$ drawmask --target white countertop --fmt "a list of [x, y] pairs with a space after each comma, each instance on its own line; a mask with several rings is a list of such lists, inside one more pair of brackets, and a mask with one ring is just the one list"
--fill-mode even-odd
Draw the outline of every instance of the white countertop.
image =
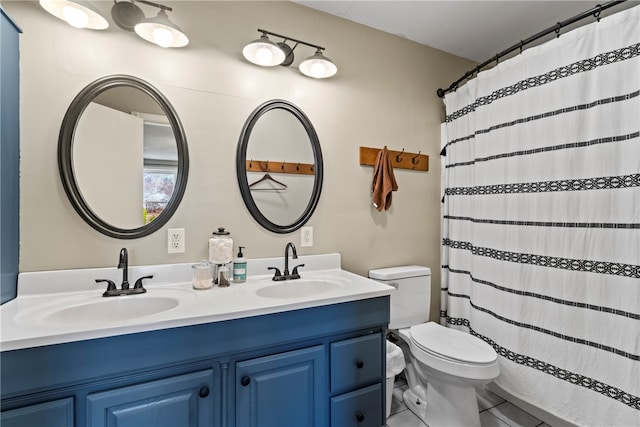
[[[206, 290], [194, 290], [191, 283], [192, 263], [151, 266], [130, 266], [129, 271], [129, 280], [132, 285], [141, 276], [153, 274], [155, 278], [145, 281], [146, 294], [102, 298], [102, 294], [106, 288], [106, 283], [96, 284], [94, 279], [112, 279], [119, 288], [122, 272], [115, 268], [107, 268], [23, 273], [19, 274], [17, 298], [0, 306], [0, 350], [5, 351], [127, 334], [228, 320], [339, 303], [389, 295], [393, 288], [383, 284], [341, 269], [340, 254], [301, 256], [295, 260], [289, 260], [289, 270], [299, 264], [306, 264], [300, 270], [301, 279], [283, 282], [271, 281], [273, 274], [266, 269], [271, 266], [283, 269], [284, 257], [247, 260], [247, 267], [249, 274], [245, 283], [231, 283], [231, 287], [221, 288], [215, 286]], [[108, 300], [125, 300], [138, 301], [148, 298], [157, 298], [164, 295], [179, 296], [180, 304], [169, 310], [127, 320], [117, 319], [103, 322], [93, 321], [46, 322], [42, 320], [43, 315], [66, 305], [70, 306]], [[302, 284], [311, 281], [328, 281], [340, 285], [319, 294], [280, 298], [259, 296], [258, 290], [283, 283]]]

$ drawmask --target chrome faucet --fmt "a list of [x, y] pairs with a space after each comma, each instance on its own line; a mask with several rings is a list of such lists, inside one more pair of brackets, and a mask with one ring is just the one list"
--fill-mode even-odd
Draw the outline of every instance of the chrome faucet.
[[284, 262], [284, 271], [282, 274], [278, 268], [274, 267], [268, 267], [269, 270], [275, 270], [275, 274], [272, 280], [276, 281], [291, 280], [301, 278], [298, 272], [298, 268], [304, 266], [304, 264], [296, 265], [290, 275], [289, 268], [289, 248], [292, 252], [292, 259], [298, 259], [296, 248], [293, 243], [289, 242], [285, 247]]
[[104, 282], [108, 283], [107, 290], [103, 293], [103, 297], [137, 294], [145, 293], [146, 291], [142, 282], [145, 279], [149, 279], [153, 278], [153, 275], [145, 276], [138, 279], [135, 283], [134, 287], [130, 289], [130, 285], [128, 281], [128, 252], [126, 248], [121, 248], [119, 255], [119, 260], [117, 268], [123, 270], [123, 275], [121, 289], [117, 289], [116, 285], [112, 280], [104, 279], [96, 279], [95, 282], [98, 283]]

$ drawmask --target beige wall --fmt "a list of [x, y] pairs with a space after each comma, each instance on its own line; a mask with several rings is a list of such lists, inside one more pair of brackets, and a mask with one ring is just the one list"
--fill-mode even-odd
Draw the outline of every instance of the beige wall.
[[[119, 248], [128, 247], [131, 264], [190, 262], [206, 258], [207, 239], [219, 225], [231, 230], [235, 243], [246, 246], [245, 255], [250, 258], [281, 255], [288, 240], [297, 244], [299, 254], [341, 252], [344, 268], [366, 276], [368, 269], [405, 264], [420, 264], [433, 268], [432, 319], [437, 318], [439, 278], [440, 193], [439, 126], [445, 110], [435, 93], [474, 65], [470, 61], [289, 2], [166, 2], [175, 9], [168, 16], [188, 34], [191, 41], [187, 49], [161, 49], [113, 25], [106, 31], [76, 30], [46, 13], [36, 2], [2, 1], [3, 6], [24, 31], [21, 37], [21, 230], [20, 271], [116, 266]], [[180, 116], [187, 135], [191, 164], [187, 188], [182, 204], [166, 226], [146, 238], [125, 241], [103, 236], [84, 223], [71, 207], [59, 179], [56, 156], [58, 132], [68, 105], [82, 88], [99, 77], [117, 73], [130, 74], [145, 79], [166, 95]], [[253, 220], [242, 201], [236, 180], [235, 155], [240, 130], [249, 114], [261, 103], [272, 98], [288, 99], [306, 112], [319, 135], [326, 167], [321, 200], [309, 224], [314, 227], [314, 247], [300, 248], [300, 231], [282, 236], [264, 230]], [[308, 78], [296, 71], [300, 60], [314, 53], [309, 47], [298, 46], [294, 64], [288, 68], [265, 69], [246, 62], [240, 54], [245, 43], [258, 37], [257, 27], [325, 46], [326, 53], [340, 68], [336, 77], [322, 81]], [[429, 154], [429, 172], [395, 171], [400, 188], [389, 211], [380, 214], [371, 207], [369, 191], [373, 168], [358, 165], [358, 146], [381, 147], [386, 144], [391, 148]], [[184, 227], [186, 231], [186, 253], [166, 254], [167, 228]], [[109, 20], [112, 1], [94, 2]], [[141, 5], [148, 15], [156, 14], [152, 8]]]

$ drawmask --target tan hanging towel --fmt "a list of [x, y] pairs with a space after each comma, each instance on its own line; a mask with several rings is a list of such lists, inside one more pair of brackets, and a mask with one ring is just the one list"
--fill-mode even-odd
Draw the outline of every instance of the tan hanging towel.
[[392, 191], [398, 191], [398, 186], [393, 171], [387, 148], [385, 145], [382, 150], [378, 153], [374, 167], [374, 174], [371, 188], [373, 204], [377, 211], [388, 210], [392, 203]]

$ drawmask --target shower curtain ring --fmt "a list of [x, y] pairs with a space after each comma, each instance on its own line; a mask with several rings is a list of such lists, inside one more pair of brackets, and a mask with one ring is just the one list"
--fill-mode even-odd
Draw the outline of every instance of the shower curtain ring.
[[562, 26], [560, 22], [557, 23], [557, 28], [555, 29], [556, 37], [557, 38], [561, 37], [560, 36], [560, 30]]
[[596, 18], [597, 22], [600, 22], [600, 16], [602, 9], [602, 5], [600, 4], [597, 5], [598, 10], [595, 12], [594, 13], [594, 17]]

